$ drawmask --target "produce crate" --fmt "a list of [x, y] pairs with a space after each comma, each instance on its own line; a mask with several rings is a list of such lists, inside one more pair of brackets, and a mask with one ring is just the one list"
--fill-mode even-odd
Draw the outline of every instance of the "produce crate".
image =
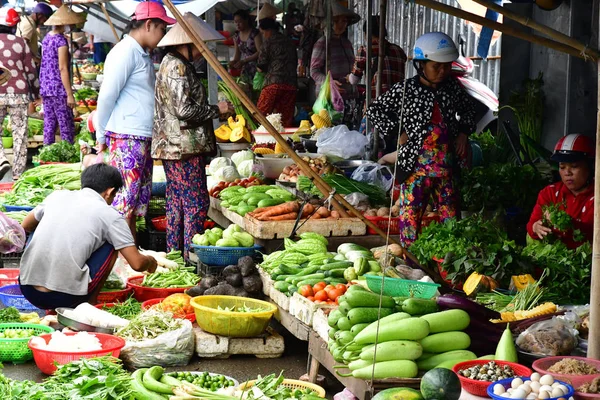
[[336, 305], [323, 304], [319, 304], [311, 301], [306, 298], [298, 293], [294, 293], [289, 302], [289, 312], [298, 319], [302, 322], [309, 326], [313, 325], [314, 316], [317, 310], [322, 309], [333, 309], [337, 307]]
[[211, 358], [215, 357], [222, 358], [228, 358], [232, 355], [253, 355], [258, 358], [276, 358], [281, 357], [285, 349], [284, 338], [269, 327], [264, 333], [257, 337], [251, 338], [237, 338], [213, 335], [204, 331], [199, 327], [195, 325], [193, 329], [195, 337], [195, 345], [198, 356], [204, 358]]
[[245, 222], [244, 217], [226, 208], [222, 207], [221, 208], [221, 213], [230, 221], [235, 224], [239, 226], [243, 229], [245, 229]]
[[270, 291], [273, 287], [274, 282], [268, 273], [260, 268], [257, 268], [259, 272], [263, 286], [263, 291], [264, 295], [269, 296]]
[[153, 229], [148, 229], [148, 250], [152, 250], [160, 252], [167, 252], [167, 243], [166, 232], [161, 232]]
[[290, 310], [290, 297], [279, 291], [273, 287], [272, 287], [268, 295], [273, 302], [283, 309], [283, 310], [288, 311]]
[[207, 276], [222, 277], [222, 273], [225, 266], [210, 266], [201, 262], [202, 261], [198, 261], [197, 264], [197, 272], [200, 276], [204, 277]]
[[[317, 233], [326, 237], [337, 236], [341, 237], [346, 236], [361, 236], [366, 234], [366, 226], [359, 218], [349, 218], [331, 219], [311, 219], [307, 221], [301, 220], [299, 224], [300, 226], [296, 233], [311, 232]], [[262, 239], [283, 239], [291, 236], [295, 224], [295, 220], [283, 221], [260, 221], [247, 214], [244, 218], [244, 230], [255, 238]]]
[[329, 341], [329, 332], [331, 328], [328, 323], [328, 314], [325, 313], [326, 309], [318, 309], [315, 313], [313, 319], [312, 326], [314, 331], [318, 334], [320, 338], [327, 342]]
[[[399, 217], [394, 217], [388, 220], [388, 217], [366, 216], [365, 214], [365, 218], [372, 222], [376, 225], [382, 230], [387, 233], [388, 231], [388, 225], [389, 227], [389, 235], [395, 234], [393, 235], [399, 234], [399, 221], [400, 221]], [[372, 228], [367, 226], [367, 233], [370, 235], [375, 235], [378, 233]]]

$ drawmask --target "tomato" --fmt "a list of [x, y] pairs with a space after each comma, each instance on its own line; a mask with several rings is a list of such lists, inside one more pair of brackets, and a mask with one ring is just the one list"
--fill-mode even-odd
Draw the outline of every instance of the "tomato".
[[324, 289], [326, 285], [326, 283], [324, 282], [320, 282], [316, 284], [313, 287], [314, 292], [320, 291]]
[[239, 178], [234, 181], [235, 184], [239, 184], [241, 182], [241, 178], [240, 180]]
[[335, 286], [330, 284], [329, 284], [325, 286], [324, 290], [329, 291], [327, 290], [335, 289]]
[[250, 182], [253, 182], [257, 180], [258, 179], [254, 176], [252, 176], [248, 178], [249, 183]]
[[217, 198], [218, 198], [219, 195], [221, 191], [219, 190], [215, 190], [211, 196]]
[[221, 190], [226, 187], [226, 185], [227, 183], [223, 181], [219, 182], [215, 187], [215, 189]]
[[332, 289], [327, 292], [329, 299], [333, 300], [335, 301], [339, 296], [343, 295], [343, 292], [339, 290], [335, 289]]
[[312, 296], [314, 295], [313, 288], [309, 285], [303, 285], [300, 289], [299, 291], [302, 296], [307, 297]]
[[347, 286], [344, 284], [340, 284], [342, 283], [335, 285], [335, 289], [341, 291], [343, 293], [345, 293], [347, 289]]
[[329, 298], [328, 297], [327, 293], [323, 290], [318, 290], [320, 291], [316, 292], [314, 296], [315, 300], [321, 301], [325, 301]]
[[316, 301], [315, 300], [314, 296], [308, 296], [307, 299], [312, 302]]

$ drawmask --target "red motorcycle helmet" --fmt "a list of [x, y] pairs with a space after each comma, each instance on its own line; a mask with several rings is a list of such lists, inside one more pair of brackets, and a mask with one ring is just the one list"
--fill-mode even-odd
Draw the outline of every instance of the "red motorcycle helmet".
[[12, 8], [4, 8], [0, 13], [0, 24], [10, 27], [13, 27], [17, 25], [20, 21], [20, 17], [16, 10]]
[[570, 134], [563, 137], [556, 144], [553, 155], [551, 156], [551, 160], [558, 162], [563, 162], [567, 163], [580, 161], [588, 159], [593, 159], [595, 155], [595, 144], [591, 137], [580, 134]]

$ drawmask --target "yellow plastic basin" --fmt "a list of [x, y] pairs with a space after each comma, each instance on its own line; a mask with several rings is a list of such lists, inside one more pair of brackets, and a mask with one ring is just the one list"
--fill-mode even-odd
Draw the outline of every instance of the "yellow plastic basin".
[[[196, 317], [196, 321], [200, 328], [206, 332], [221, 336], [236, 337], [253, 337], [262, 334], [268, 326], [271, 319], [277, 310], [277, 307], [270, 303], [264, 301], [241, 297], [218, 295], [195, 296], [191, 301], [191, 304], [194, 309]], [[219, 305], [222, 308], [243, 307], [264, 309], [265, 311], [257, 312], [233, 312], [218, 310]]]

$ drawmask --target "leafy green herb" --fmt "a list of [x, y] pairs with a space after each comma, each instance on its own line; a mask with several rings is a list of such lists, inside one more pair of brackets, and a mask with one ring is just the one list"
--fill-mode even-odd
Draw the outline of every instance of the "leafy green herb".
[[150, 310], [140, 314], [132, 319], [130, 323], [116, 332], [116, 335], [128, 340], [139, 341], [155, 338], [163, 333], [179, 329], [182, 325], [182, 320], [174, 318], [172, 313], [159, 310]]
[[76, 101], [86, 100], [91, 99], [96, 99], [98, 96], [98, 92], [92, 88], [86, 87], [85, 87], [78, 90], [74, 93], [74, 97]]
[[[386, 198], [386, 194], [383, 190], [376, 186], [362, 182], [359, 182], [340, 174], [324, 174], [321, 178], [339, 194], [344, 195], [357, 192], [367, 195], [373, 205], [382, 205], [387, 203]], [[298, 178], [296, 185], [297, 189], [305, 193], [309, 193], [323, 198], [323, 195], [313, 183], [310, 178], [301, 175]]]
[[63, 141], [65, 140], [46, 146], [42, 147], [39, 153], [39, 160], [43, 162], [58, 162], [75, 163], [80, 161], [80, 153], [79, 144], [71, 144], [67, 141]]
[[22, 322], [21, 320], [19, 311], [14, 307], [9, 307], [1, 309], [0, 310], [0, 323], [9, 323]]
[[141, 303], [135, 300], [132, 296], [125, 301], [116, 303], [110, 307], [103, 306], [101, 309], [119, 317], [130, 320], [134, 318], [141, 313], [142, 310]]
[[259, 307], [255, 308], [248, 307], [245, 303], [243, 306], [237, 307], [234, 306], [230, 307], [226, 307], [218, 306], [217, 310], [228, 312], [236, 312], [249, 313], [260, 312], [267, 311], [264, 309]]

